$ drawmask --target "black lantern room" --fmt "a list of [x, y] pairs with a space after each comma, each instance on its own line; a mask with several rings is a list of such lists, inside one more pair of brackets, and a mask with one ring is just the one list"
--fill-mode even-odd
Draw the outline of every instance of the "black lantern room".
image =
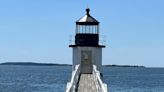
[[96, 46], [100, 47], [104, 47], [106, 46], [99, 45], [99, 23], [96, 19], [91, 16], [89, 12], [90, 12], [90, 10], [88, 7], [86, 10], [86, 15], [81, 18], [77, 21], [76, 22], [76, 30], [75, 41], [75, 45], [70, 45], [70, 47], [79, 46], [89, 46], [98, 47]]

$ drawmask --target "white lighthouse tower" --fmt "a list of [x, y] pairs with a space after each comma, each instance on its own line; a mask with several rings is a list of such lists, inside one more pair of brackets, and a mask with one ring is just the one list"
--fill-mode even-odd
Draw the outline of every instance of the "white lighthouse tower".
[[76, 22], [76, 29], [75, 40], [75, 44], [71, 45], [68, 46], [73, 48], [73, 71], [75, 68], [75, 66], [79, 64], [80, 66], [81, 75], [82, 74], [91, 74], [93, 70], [93, 65], [95, 65], [97, 66], [97, 70], [101, 73], [102, 59], [102, 48], [106, 47], [104, 45], [99, 45], [99, 22], [89, 14], [90, 10], [89, 8], [87, 9], [86, 10], [86, 15], [81, 18], [77, 21]]
[[66, 88], [66, 92], [108, 92], [107, 85], [108, 84], [103, 83], [101, 74], [102, 58], [102, 48], [106, 47], [105, 46], [99, 44], [99, 22], [89, 14], [90, 10], [91, 9], [86, 9], [86, 15], [78, 20], [77, 22], [76, 20], [76, 29], [75, 40], [75, 44], [70, 45], [68, 46], [73, 48], [73, 60], [72, 71], [72, 75], [71, 79], [67, 84]]

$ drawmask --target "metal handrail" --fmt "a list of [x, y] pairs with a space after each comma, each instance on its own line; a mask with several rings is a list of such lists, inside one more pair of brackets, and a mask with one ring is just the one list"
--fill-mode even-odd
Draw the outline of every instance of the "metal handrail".
[[66, 92], [75, 92], [76, 90], [77, 85], [80, 74], [80, 65], [76, 65], [75, 68], [75, 69], [72, 73], [71, 81], [67, 83], [66, 90]]
[[107, 85], [108, 84], [103, 83], [100, 76], [100, 73], [97, 69], [96, 65], [93, 65], [93, 73], [94, 79], [96, 84], [97, 92], [108, 92]]

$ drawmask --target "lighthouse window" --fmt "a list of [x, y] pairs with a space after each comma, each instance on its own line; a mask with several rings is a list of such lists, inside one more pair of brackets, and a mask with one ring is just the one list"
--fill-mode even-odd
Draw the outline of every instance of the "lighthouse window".
[[76, 33], [83, 33], [94, 34], [98, 34], [99, 28], [99, 26], [97, 25], [76, 25]]
[[79, 33], [80, 29], [80, 27], [81, 26], [77, 25], [77, 31], [76, 29], [77, 33]]
[[92, 33], [94, 33], [94, 29], [95, 30], [93, 25], [92, 28]]
[[97, 26], [95, 26], [95, 33], [97, 33]]
[[89, 26], [87, 24], [85, 27], [85, 33], [89, 33]]
[[85, 29], [85, 33], [87, 33], [88, 26], [86, 24]]
[[87, 26], [83, 25], [83, 33], [86, 33], [86, 27]]
[[81, 26], [82, 28], [81, 33], [84, 33], [84, 29], [85, 29], [83, 25]]
[[94, 26], [94, 33], [96, 33], [96, 26]]
[[95, 27], [97, 26], [93, 26], [93, 33], [96, 33], [96, 28]]
[[92, 34], [92, 31], [90, 27], [91, 27], [89, 24], [89, 30]]
[[95, 28], [95, 33], [98, 34], [99, 27], [96, 25]]
[[80, 26], [80, 32], [79, 33], [83, 32], [83, 26]]

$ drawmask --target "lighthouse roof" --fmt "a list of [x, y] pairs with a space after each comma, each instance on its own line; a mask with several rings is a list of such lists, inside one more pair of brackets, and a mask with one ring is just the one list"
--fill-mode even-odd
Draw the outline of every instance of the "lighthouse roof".
[[90, 9], [88, 9], [90, 8], [86, 9], [86, 15], [81, 18], [77, 21], [76, 20], [76, 24], [83, 25], [98, 25], [100, 23], [98, 21], [89, 14]]

